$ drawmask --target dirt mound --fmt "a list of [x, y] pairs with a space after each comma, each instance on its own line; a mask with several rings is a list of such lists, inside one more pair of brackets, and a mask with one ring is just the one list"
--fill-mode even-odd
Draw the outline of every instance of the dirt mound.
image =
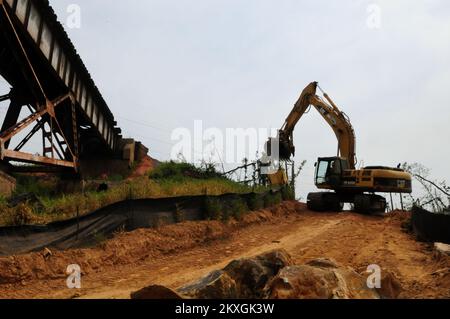
[[[380, 266], [387, 289], [383, 293], [395, 297], [398, 293], [400, 298], [450, 298], [450, 259], [446, 256], [435, 257], [433, 245], [416, 241], [412, 235], [401, 228], [403, 221], [409, 214], [400, 212], [383, 217], [358, 215], [349, 212], [337, 213], [328, 212], [318, 214], [307, 210], [305, 205], [294, 202], [289, 202], [273, 208], [245, 215], [240, 222], [232, 220], [226, 224], [214, 222], [191, 222], [162, 227], [151, 230], [140, 230], [130, 233], [118, 233], [114, 239], [100, 243], [97, 248], [57, 252], [45, 252], [0, 259], [0, 298], [129, 298], [131, 292], [154, 285], [146, 293], [158, 292], [161, 296], [167, 293], [161, 286], [176, 290], [218, 269], [224, 269], [231, 261], [253, 256], [257, 256], [276, 249], [286, 249], [295, 265], [310, 265], [313, 259], [315, 267], [325, 267], [330, 263], [321, 258], [334, 259], [338, 264], [351, 267], [359, 274], [366, 277], [369, 264]], [[82, 289], [75, 291], [66, 289], [66, 265], [77, 263], [82, 266]]]
[[397, 210], [393, 210], [395, 211], [390, 212], [385, 215], [385, 220], [389, 223], [397, 222], [400, 223], [404, 223], [410, 221], [412, 216], [412, 213], [408, 211]]
[[252, 224], [266, 222], [277, 218], [277, 216], [295, 213], [304, 206], [294, 202], [287, 202], [269, 210], [263, 210], [245, 215], [240, 222], [232, 220], [227, 224], [217, 221], [186, 222], [178, 224], [163, 226], [157, 229], [141, 229], [127, 233], [117, 233], [113, 239], [99, 243], [96, 248], [61, 251], [53, 251], [50, 257], [47, 251], [23, 255], [0, 258], [0, 284], [13, 284], [31, 280], [40, 280], [64, 278], [67, 265], [79, 264], [84, 274], [105, 270], [105, 268], [131, 264], [149, 259], [153, 259], [179, 251], [185, 250], [214, 241], [228, 238], [233, 231]]

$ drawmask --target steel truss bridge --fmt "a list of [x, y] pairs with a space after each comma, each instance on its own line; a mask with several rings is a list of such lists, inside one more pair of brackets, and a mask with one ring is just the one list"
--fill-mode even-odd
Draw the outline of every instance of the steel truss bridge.
[[[8, 94], [0, 96], [0, 102], [10, 101], [0, 133], [0, 162], [11, 167], [23, 167], [23, 163], [32, 164], [38, 167], [56, 167], [77, 171], [81, 160], [103, 157], [114, 157], [118, 152], [121, 134], [114, 117], [65, 31], [47, 0], [0, 0], [0, 75], [11, 85], [11, 90]], [[24, 148], [37, 133], [42, 134], [42, 152], [38, 154], [27, 153]], [[20, 140], [16, 145], [12, 145], [12, 138]], [[21, 118], [25, 110], [28, 116]]]

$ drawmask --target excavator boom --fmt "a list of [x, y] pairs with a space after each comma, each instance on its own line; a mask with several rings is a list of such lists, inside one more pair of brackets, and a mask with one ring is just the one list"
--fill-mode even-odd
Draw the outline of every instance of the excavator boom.
[[338, 141], [338, 146], [339, 156], [347, 159], [350, 168], [354, 169], [356, 164], [355, 147], [355, 134], [352, 126], [347, 116], [341, 111], [337, 107], [328, 95], [324, 93], [326, 101], [316, 94], [318, 86], [318, 82], [312, 82], [304, 89], [290, 114], [287, 118], [283, 126], [279, 132], [280, 148], [280, 154], [282, 159], [287, 159], [295, 155], [295, 149], [293, 141], [293, 132], [298, 122], [312, 105], [330, 126], [334, 132]]

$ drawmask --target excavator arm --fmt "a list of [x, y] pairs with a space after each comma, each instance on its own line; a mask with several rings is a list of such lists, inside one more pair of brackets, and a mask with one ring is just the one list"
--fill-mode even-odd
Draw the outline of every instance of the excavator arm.
[[326, 93], [323, 93], [326, 101], [316, 94], [318, 86], [318, 82], [313, 82], [305, 88], [285, 122], [279, 133], [279, 150], [280, 158], [287, 160], [291, 158], [295, 153], [295, 149], [293, 141], [293, 133], [296, 125], [303, 115], [307, 112], [311, 105], [316, 109], [333, 130], [338, 140], [338, 146], [339, 156], [348, 160], [349, 168], [354, 169], [356, 164], [355, 145], [355, 134], [352, 126], [347, 116], [340, 110]]

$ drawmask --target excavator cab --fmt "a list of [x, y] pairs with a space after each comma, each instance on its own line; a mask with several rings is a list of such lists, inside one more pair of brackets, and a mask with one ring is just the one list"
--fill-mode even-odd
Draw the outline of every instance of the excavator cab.
[[335, 187], [341, 185], [344, 170], [348, 169], [349, 167], [348, 161], [346, 159], [338, 157], [328, 157], [326, 158], [319, 158], [316, 164], [315, 183], [318, 188], [329, 188], [330, 186]]

